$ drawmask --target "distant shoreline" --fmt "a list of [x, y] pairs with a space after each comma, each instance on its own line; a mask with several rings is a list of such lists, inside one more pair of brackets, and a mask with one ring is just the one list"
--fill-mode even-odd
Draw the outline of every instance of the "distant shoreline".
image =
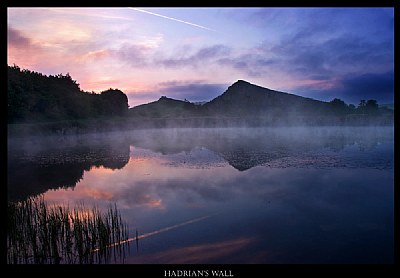
[[300, 117], [287, 121], [287, 119], [270, 119], [263, 117], [193, 117], [171, 118], [131, 118], [127, 117], [90, 119], [78, 120], [70, 120], [49, 122], [31, 123], [20, 123], [8, 124], [7, 129], [8, 137], [41, 136], [52, 135], [66, 135], [109, 132], [124, 131], [142, 129], [181, 128], [226, 128], [265, 127], [288, 127], [301, 126], [305, 127], [320, 126], [341, 126], [345, 127], [352, 126], [394, 126], [394, 117], [388, 116], [354, 115], [347, 115], [335, 117], [330, 116], [322, 117]]

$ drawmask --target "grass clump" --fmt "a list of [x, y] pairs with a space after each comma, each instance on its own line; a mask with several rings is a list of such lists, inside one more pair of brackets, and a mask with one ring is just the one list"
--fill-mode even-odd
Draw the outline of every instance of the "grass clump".
[[123, 221], [115, 205], [108, 208], [107, 212], [101, 213], [97, 207], [87, 209], [83, 204], [72, 209], [68, 206], [50, 205], [45, 203], [43, 197], [33, 197], [21, 202], [8, 204], [7, 243], [7, 263], [12, 264], [79, 264], [110, 263], [114, 258], [114, 262], [122, 262], [129, 247], [125, 244], [119, 244], [128, 238], [128, 227]]

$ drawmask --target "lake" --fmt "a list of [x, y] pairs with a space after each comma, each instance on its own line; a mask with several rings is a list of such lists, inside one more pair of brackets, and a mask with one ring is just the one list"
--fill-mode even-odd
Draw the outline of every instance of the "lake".
[[66, 205], [83, 204], [104, 209], [115, 203], [129, 227], [133, 239], [137, 230], [140, 240], [131, 242], [128, 253], [122, 262], [128, 264], [210, 264], [375, 263], [394, 263], [394, 127], [290, 127], [282, 128], [159, 129], [58, 137], [32, 137], [28, 139], [8, 138], [8, 200], [15, 201], [42, 194], [47, 202]]

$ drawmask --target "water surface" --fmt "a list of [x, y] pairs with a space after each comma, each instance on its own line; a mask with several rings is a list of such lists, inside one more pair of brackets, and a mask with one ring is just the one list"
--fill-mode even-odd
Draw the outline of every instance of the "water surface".
[[335, 263], [394, 263], [394, 212], [393, 127], [320, 127], [294, 128], [165, 129], [139, 130], [126, 132], [76, 136], [21, 139], [10, 139], [8, 143], [8, 198], [14, 202], [41, 193], [48, 202], [73, 205], [82, 203], [106, 209], [110, 203], [116, 203], [130, 229], [130, 236], [135, 237], [136, 229], [140, 236], [139, 245], [131, 244], [129, 255], [124, 259], [125, 263]]

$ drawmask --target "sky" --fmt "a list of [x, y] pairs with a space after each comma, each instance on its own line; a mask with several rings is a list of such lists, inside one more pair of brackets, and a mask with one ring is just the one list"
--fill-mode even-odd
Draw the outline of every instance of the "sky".
[[8, 8], [7, 64], [49, 75], [69, 73], [84, 91], [99, 93], [110, 88], [117, 88], [123, 91], [128, 97], [130, 107], [158, 100], [162, 96], [195, 102], [208, 101], [223, 93], [231, 84], [241, 79], [260, 86], [324, 101], [330, 101], [336, 98], [358, 105], [361, 99], [375, 99], [381, 104], [394, 103], [394, 8], [204, 8], [138, 8], [134, 7], [106, 8], [19, 8]]

